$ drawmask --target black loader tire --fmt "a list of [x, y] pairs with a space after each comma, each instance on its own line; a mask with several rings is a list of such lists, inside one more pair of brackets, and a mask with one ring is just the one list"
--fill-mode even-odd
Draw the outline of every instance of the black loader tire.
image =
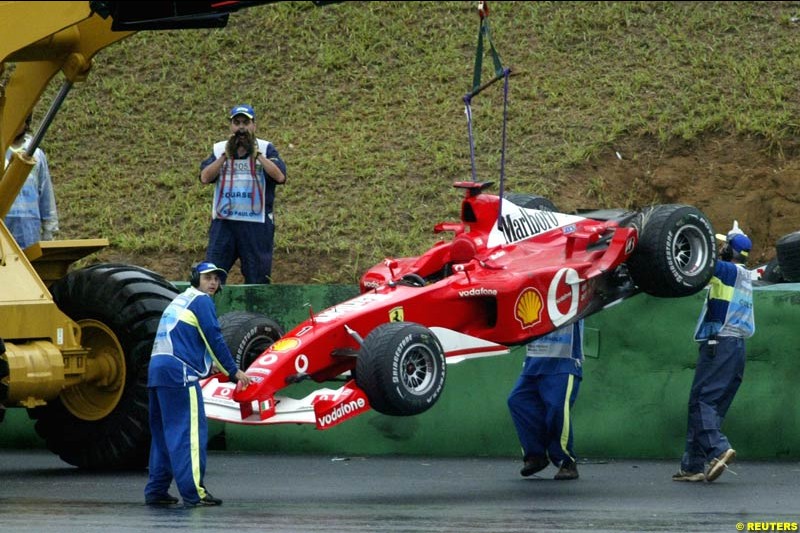
[[765, 267], [761, 279], [762, 281], [772, 283], [782, 283], [786, 282], [779, 262], [777, 257], [769, 261]]
[[71, 272], [51, 286], [51, 292], [58, 307], [73, 320], [96, 320], [112, 330], [123, 351], [125, 370], [124, 387], [120, 398], [109, 414], [97, 420], [83, 420], [70, 412], [59, 397], [46, 405], [29, 410], [31, 417], [36, 419], [35, 430], [45, 441], [47, 448], [72, 465], [88, 469], [132, 469], [147, 466], [150, 441], [147, 381], [149, 361], [157, 328], [163, 311], [178, 293], [175, 287], [161, 276], [143, 268], [119, 264], [100, 264]]
[[367, 337], [358, 355], [355, 376], [357, 385], [364, 390], [373, 409], [385, 415], [406, 416], [419, 414], [433, 406], [441, 394], [445, 383], [446, 366], [443, 348], [434, 334], [428, 329], [418, 324], [407, 322], [389, 322], [376, 327]]
[[800, 231], [798, 231], [785, 235], [777, 240], [776, 247], [777, 257], [784, 280], [790, 282], [796, 282], [800, 281]]
[[548, 211], [557, 212], [558, 210], [551, 200], [541, 196], [531, 195], [519, 193], [505, 193], [504, 198], [518, 206], [529, 209], [535, 209], [543, 211]]
[[223, 337], [239, 369], [245, 370], [270, 346], [284, 335], [283, 329], [274, 321], [263, 315], [253, 312], [234, 311], [223, 314], [219, 320]]
[[642, 290], [651, 295], [661, 297], [682, 297], [696, 293], [705, 288], [712, 276], [716, 259], [715, 236], [711, 223], [702, 212], [692, 206], [671, 204], [653, 206], [643, 209], [643, 226], [637, 247], [627, 262], [634, 283]]

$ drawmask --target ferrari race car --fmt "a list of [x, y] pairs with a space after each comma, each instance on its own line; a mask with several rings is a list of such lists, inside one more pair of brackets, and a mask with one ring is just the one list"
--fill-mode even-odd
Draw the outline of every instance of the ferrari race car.
[[[360, 280], [360, 295], [311, 316], [284, 336], [275, 321], [254, 312], [231, 312], [220, 318], [223, 333], [239, 365], [254, 381], [243, 391], [216, 375], [202, 383], [207, 417], [241, 424], [308, 423], [325, 430], [371, 409], [387, 415], [416, 415], [432, 407], [443, 392], [447, 364], [474, 358], [507, 354], [512, 346], [523, 344], [640, 292], [662, 297], [680, 297], [696, 293], [707, 285], [712, 275], [716, 254], [712, 225], [702, 212], [688, 205], [656, 205], [639, 211], [603, 210], [573, 214], [559, 213], [547, 198], [521, 194], [492, 195], [485, 192], [492, 182], [465, 181], [454, 184], [465, 191], [459, 222], [438, 223], [433, 231], [453, 234], [418, 257], [388, 259], [368, 270]], [[307, 380], [345, 383], [336, 389], [321, 388], [299, 399], [290, 396], [291, 385]]]

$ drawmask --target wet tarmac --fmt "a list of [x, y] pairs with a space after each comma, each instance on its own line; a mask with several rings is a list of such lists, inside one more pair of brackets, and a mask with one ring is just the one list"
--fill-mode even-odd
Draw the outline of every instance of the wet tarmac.
[[214, 495], [224, 500], [223, 506], [191, 509], [147, 507], [142, 501], [147, 472], [93, 473], [73, 469], [46, 451], [0, 451], [0, 532], [98, 532], [139, 531], [410, 532], [633, 531], [687, 531], [796, 530], [800, 517], [800, 463], [739, 462], [714, 483], [677, 483], [669, 479], [678, 466], [675, 461], [581, 461], [579, 481], [553, 481], [553, 466], [531, 479], [518, 476], [520, 461], [500, 458], [349, 457], [251, 455], [211, 452], [205, 482]]

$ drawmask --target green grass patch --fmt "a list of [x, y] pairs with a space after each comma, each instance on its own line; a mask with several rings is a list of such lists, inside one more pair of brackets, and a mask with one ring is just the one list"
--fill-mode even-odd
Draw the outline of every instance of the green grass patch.
[[[461, 98], [470, 87], [479, 19], [473, 2], [348, 2], [317, 8], [309, 2], [283, 2], [234, 13], [226, 29], [139, 33], [99, 53], [89, 80], [73, 89], [43, 144], [51, 160], [64, 238], [106, 236], [115, 248], [136, 254], [173, 253], [201, 255], [205, 247], [212, 189], [198, 183], [198, 164], [227, 133], [227, 112], [234, 103], [251, 102], [258, 114], [258, 133], [275, 144], [288, 165], [288, 184], [279, 188], [275, 216], [278, 221], [276, 264], [285, 256], [312, 256], [333, 266], [323, 274], [298, 272], [292, 281], [353, 282], [363, 270], [388, 255], [415, 255], [436, 239], [430, 233], [435, 222], [457, 218], [460, 194], [450, 184], [471, 177], [466, 125]], [[559, 190], [573, 169], [628, 138], [651, 137], [664, 145], [677, 140], [690, 142], [712, 132], [758, 136], [776, 148], [799, 132], [800, 41], [796, 2], [493, 2], [490, 20], [493, 39], [504, 62], [520, 74], [511, 78], [507, 161], [508, 190], [550, 196], [559, 206]], [[500, 83], [473, 101], [478, 179], [495, 181], [499, 178], [502, 90]], [[582, 184], [586, 196], [604, 203], [603, 177]], [[42, 116], [52, 92], [35, 112]], [[487, 57], [485, 77], [492, 75]]]

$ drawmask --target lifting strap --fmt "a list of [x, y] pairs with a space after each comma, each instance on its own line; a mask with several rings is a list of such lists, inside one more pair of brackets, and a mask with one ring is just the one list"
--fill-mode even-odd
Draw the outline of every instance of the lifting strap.
[[[502, 79], [504, 80], [504, 92], [502, 138], [499, 191], [500, 203], [498, 210], [498, 224], [502, 224], [502, 202], [504, 187], [507, 117], [508, 99], [508, 84], [511, 73], [511, 68], [503, 68], [500, 58], [491, 40], [491, 35], [488, 20], [489, 10], [486, 0], [479, 0], [478, 5], [478, 10], [480, 21], [478, 40], [473, 75], [473, 82], [471, 91], [463, 98], [465, 105], [465, 112], [467, 120], [472, 177], [473, 182], [477, 182], [477, 174], [475, 160], [474, 140], [472, 126], [471, 100], [475, 96], [494, 83]], [[483, 40], [485, 34], [495, 71], [495, 77], [481, 86], [481, 76], [484, 47]]]
[[502, 62], [492, 42], [490, 29], [488, 20], [489, 10], [486, 1], [482, 0], [478, 2], [478, 9], [480, 20], [479, 31], [473, 75], [473, 79], [472, 92], [476, 95], [481, 87], [481, 78], [482, 64], [484, 52], [484, 44], [483, 42], [485, 34], [493, 64], [496, 78], [502, 77], [503, 73]]

